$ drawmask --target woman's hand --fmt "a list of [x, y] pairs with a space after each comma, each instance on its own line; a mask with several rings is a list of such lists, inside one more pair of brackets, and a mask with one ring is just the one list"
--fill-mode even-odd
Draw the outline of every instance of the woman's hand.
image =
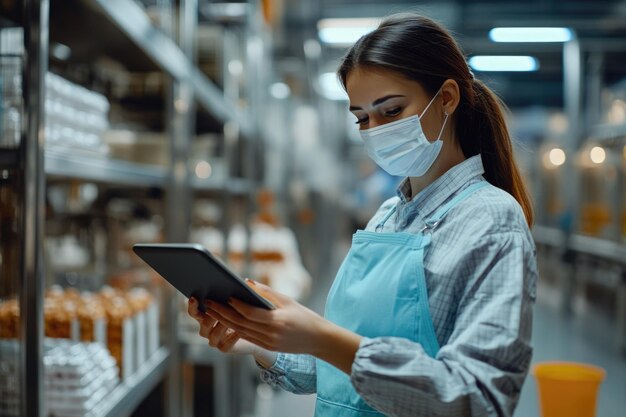
[[333, 324], [309, 309], [264, 285], [247, 280], [251, 288], [274, 304], [275, 310], [268, 310], [254, 307], [235, 299], [229, 299], [229, 307], [212, 301], [205, 301], [208, 316], [227, 328], [233, 329], [237, 336], [269, 351], [291, 353], [304, 353], [313, 355], [334, 365], [345, 372], [350, 373], [352, 363], [362, 337], [354, 333]]
[[207, 315], [222, 325], [232, 329], [241, 337], [259, 346], [269, 350], [293, 353], [312, 353], [314, 346], [318, 343], [325, 320], [314, 312], [283, 295], [262, 284], [247, 280], [251, 288], [274, 304], [276, 310], [268, 310], [254, 307], [235, 299], [229, 299], [229, 307], [213, 301], [205, 300]]
[[254, 345], [246, 340], [242, 340], [239, 334], [233, 330], [225, 326], [205, 313], [198, 310], [198, 301], [194, 298], [190, 298], [188, 302], [188, 314], [197, 321], [200, 325], [199, 335], [207, 339], [210, 346], [217, 348], [224, 353], [241, 354], [254, 354]]
[[245, 355], [250, 354], [254, 356], [255, 360], [265, 368], [269, 368], [275, 363], [277, 356], [275, 352], [271, 352], [241, 338], [239, 334], [233, 330], [228, 328], [206, 314], [198, 310], [198, 301], [191, 297], [188, 302], [188, 314], [200, 324], [200, 336], [207, 338], [210, 346], [215, 347], [224, 353], [237, 354]]

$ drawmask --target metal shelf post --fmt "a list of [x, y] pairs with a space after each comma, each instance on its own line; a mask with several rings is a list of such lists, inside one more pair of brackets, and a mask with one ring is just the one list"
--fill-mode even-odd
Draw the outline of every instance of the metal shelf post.
[[23, 74], [23, 98], [24, 108], [29, 109], [25, 129], [20, 145], [20, 164], [22, 193], [21, 216], [23, 235], [21, 263], [21, 280], [19, 292], [20, 314], [20, 340], [21, 344], [20, 385], [21, 415], [32, 417], [43, 417], [43, 365], [42, 361], [43, 327], [43, 252], [44, 192], [45, 181], [43, 165], [44, 131], [45, 76], [48, 65], [48, 44], [49, 0], [24, 0], [24, 46], [25, 54]]
[[[166, 234], [168, 242], [188, 242], [191, 219], [192, 186], [188, 163], [191, 146], [191, 138], [194, 131], [193, 123], [195, 111], [193, 90], [189, 78], [182, 78], [170, 77], [170, 86], [167, 110], [168, 127], [170, 139], [170, 166], [166, 197]], [[167, 291], [167, 323], [168, 345], [171, 356], [167, 385], [166, 412], [169, 417], [181, 416], [183, 395], [182, 384], [183, 379], [180, 342], [178, 338], [179, 295], [171, 286]], [[197, 27], [197, 0], [179, 0], [178, 44], [188, 61], [194, 63], [194, 33]]]

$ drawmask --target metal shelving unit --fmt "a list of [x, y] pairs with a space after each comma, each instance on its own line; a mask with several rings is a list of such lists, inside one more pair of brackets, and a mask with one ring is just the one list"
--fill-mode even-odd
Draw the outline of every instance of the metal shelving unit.
[[[557, 228], [542, 226], [534, 226], [532, 232], [534, 238], [537, 244], [543, 245], [557, 249], [561, 254], [570, 251], [584, 256], [618, 265], [626, 265], [626, 244], [607, 239], [588, 236], [577, 233], [568, 234]], [[626, 354], [626, 276], [622, 273], [621, 278], [613, 279], [602, 277], [598, 281], [613, 288], [616, 292], [617, 298], [616, 325], [616, 337], [618, 349]], [[565, 293], [569, 293], [570, 289]]]
[[[179, 0], [179, 33], [172, 38], [152, 25], [146, 13], [133, 0], [80, 0], [87, 10], [107, 19], [169, 76], [169, 91], [167, 95], [167, 122], [171, 143], [171, 160], [169, 168], [154, 167], [73, 152], [67, 153], [46, 149], [44, 133], [45, 74], [48, 70], [48, 54], [50, 7], [49, 0], [24, 0], [24, 83], [23, 96], [26, 122], [20, 148], [14, 151], [4, 150], [0, 152], [0, 165], [18, 168], [22, 175], [20, 203], [23, 235], [19, 295], [21, 318], [20, 342], [21, 346], [20, 369], [21, 416], [43, 417], [43, 365], [42, 361], [44, 269], [43, 256], [43, 238], [45, 203], [45, 188], [47, 179], [71, 179], [129, 187], [163, 187], [166, 191], [166, 233], [169, 240], [182, 241], [188, 238], [186, 230], [190, 220], [192, 191], [247, 195], [253, 190], [253, 183], [245, 179], [206, 180], [192, 179], [188, 170], [174, 169], [186, 163], [189, 154], [195, 101], [199, 103], [218, 121], [236, 126], [238, 134], [250, 140], [254, 139], [254, 134], [246, 116], [194, 65], [192, 37], [197, 26], [197, 0]], [[166, 380], [165, 410], [168, 416], [179, 416], [181, 408], [181, 356], [176, 324], [178, 309], [172, 288], [165, 298], [166, 346], [161, 347], [146, 364], [113, 391], [101, 405], [100, 415], [104, 417], [129, 415], [160, 381]]]
[[[160, 166], [143, 165], [126, 161], [99, 157], [77, 155], [54, 151], [45, 151], [45, 172], [48, 177], [81, 180], [116, 185], [138, 187], [166, 187], [168, 171]], [[190, 180], [193, 191], [201, 192], [218, 193], [225, 192], [236, 195], [242, 195], [250, 193], [253, 187], [251, 182], [242, 178], [231, 178], [224, 180], [210, 179], [202, 179], [195, 177]], [[10, 153], [0, 153], [0, 167], [5, 157], [9, 162], [17, 158], [14, 152]]]
[[0, 149], [0, 167], [13, 167], [17, 165], [19, 155], [18, 154], [17, 150], [13, 149]]
[[167, 374], [170, 360], [170, 353], [166, 348], [161, 348], [152, 355], [152, 356], [142, 367], [126, 380], [118, 386], [108, 395], [106, 399], [98, 405], [98, 416], [103, 417], [113, 417], [129, 415], [134, 411], [139, 404]]
[[570, 235], [568, 240], [566, 234], [560, 229], [543, 226], [534, 226], [532, 232], [536, 242], [543, 245], [559, 248], [568, 249], [582, 254], [596, 257], [601, 259], [618, 263], [626, 263], [626, 244], [605, 239], [575, 233]]
[[249, 181], [245, 179], [233, 178], [223, 181], [208, 179], [193, 178], [191, 184], [194, 191], [199, 192], [208, 192], [212, 193], [217, 192], [227, 192], [234, 195], [242, 195], [249, 194], [253, 189], [253, 184]]
[[78, 154], [71, 154], [54, 151], [45, 151], [45, 172], [47, 176], [57, 178], [67, 178], [118, 185], [144, 187], [155, 186], [162, 187], [166, 184], [167, 172], [164, 168], [137, 164], [129, 162], [104, 158], [98, 158], [91, 156], [82, 156]]
[[626, 124], [602, 124], [594, 126], [590, 130], [590, 138], [594, 141], [598, 142], [611, 141], [617, 139], [626, 137]]
[[140, 7], [131, 0], [80, 0], [97, 9], [123, 32], [127, 35], [130, 40], [147, 54], [157, 66], [167, 73], [175, 80], [189, 83], [198, 102], [219, 121], [223, 123], [231, 121], [237, 124], [244, 137], [252, 137], [252, 132], [245, 116], [234, 104], [225, 99], [222, 92], [196, 67], [192, 63], [187, 56], [175, 42], [152, 25], [149, 19]]

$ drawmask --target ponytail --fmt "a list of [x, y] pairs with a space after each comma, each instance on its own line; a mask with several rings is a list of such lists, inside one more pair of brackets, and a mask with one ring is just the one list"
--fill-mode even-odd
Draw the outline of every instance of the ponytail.
[[471, 89], [473, 96], [467, 97], [457, 110], [456, 126], [458, 137], [463, 154], [467, 157], [480, 154], [485, 171], [484, 177], [488, 182], [512, 195], [518, 202], [522, 208], [528, 225], [532, 226], [534, 218], [532, 202], [526, 186], [514, 158], [512, 141], [505, 120], [504, 113], [507, 109], [505, 105], [496, 94], [492, 91], [480, 80], [473, 79]]
[[420, 83], [433, 96], [447, 78], [455, 80], [460, 88], [460, 102], [455, 113], [455, 131], [465, 158], [480, 154], [485, 168], [485, 179], [493, 185], [511, 194], [521, 206], [529, 226], [533, 225], [533, 211], [530, 197], [513, 156], [513, 147], [503, 113], [506, 107], [494, 93], [471, 73], [460, 48], [447, 30], [432, 20], [415, 14], [395, 14], [385, 19], [377, 29], [361, 37], [344, 57], [337, 73], [345, 87], [348, 73], [357, 66], [381, 67], [398, 73], [410, 80]]

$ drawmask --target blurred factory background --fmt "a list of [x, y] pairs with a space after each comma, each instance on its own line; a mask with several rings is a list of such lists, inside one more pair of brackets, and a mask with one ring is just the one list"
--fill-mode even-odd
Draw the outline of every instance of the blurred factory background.
[[[391, 177], [376, 167], [365, 152], [335, 71], [348, 46], [389, 14], [408, 11], [421, 13], [442, 23], [455, 34], [477, 76], [505, 101], [518, 159], [533, 196], [537, 221], [533, 229], [541, 274], [535, 316], [533, 363], [554, 360], [590, 363], [608, 371], [598, 396], [598, 417], [623, 416], [626, 403], [626, 0], [533, 0], [524, 2], [480, 1], [282, 0], [219, 1], [199, 0], [1, 0], [0, 13], [0, 416], [297, 416], [312, 415], [313, 398], [275, 392], [260, 382], [255, 364], [208, 349], [186, 311], [185, 300], [131, 254], [133, 242], [199, 242], [225, 259], [236, 271], [262, 281], [321, 312], [329, 286], [357, 228], [363, 227], [382, 201], [393, 195], [400, 178]], [[536, 383], [529, 375], [515, 416], [539, 416]], [[62, 381], [76, 377], [76, 384], [68, 388]]]

